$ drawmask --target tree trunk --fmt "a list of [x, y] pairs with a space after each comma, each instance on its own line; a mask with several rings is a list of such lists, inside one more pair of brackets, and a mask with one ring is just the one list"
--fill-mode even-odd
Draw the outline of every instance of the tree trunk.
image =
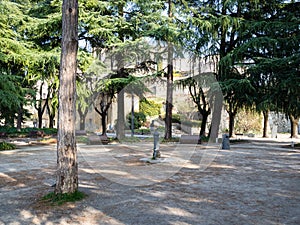
[[269, 111], [263, 111], [264, 122], [263, 129], [263, 137], [266, 138], [268, 137], [267, 131], [268, 123]]
[[210, 102], [212, 113], [212, 117], [210, 129], [209, 133], [210, 141], [214, 142], [218, 137], [220, 124], [222, 111], [223, 105], [223, 95], [221, 89], [216, 89], [213, 94], [213, 96], [210, 101], [211, 103]]
[[[47, 108], [49, 121], [49, 128], [54, 128], [55, 110], [55, 109], [52, 105], [52, 107], [50, 107], [49, 102], [48, 100], [47, 104]], [[52, 110], [50, 109], [52, 108]]]
[[38, 128], [42, 128], [42, 117], [43, 113], [40, 107], [38, 110]]
[[173, 65], [171, 64], [168, 65], [167, 78], [167, 92], [166, 103], [166, 107], [165, 126], [165, 135], [164, 139], [171, 139], [172, 137], [172, 113], [173, 103], [172, 105], [173, 99]]
[[229, 137], [232, 137], [234, 132], [234, 122], [235, 114], [231, 112], [229, 112]]
[[62, 46], [60, 68], [59, 104], [58, 123], [58, 133], [57, 156], [57, 178], [55, 192], [56, 194], [73, 193], [78, 190], [78, 175], [77, 152], [75, 136], [76, 96], [76, 86], [75, 82], [77, 65], [76, 61], [77, 57], [78, 39], [78, 0], [63, 0], [62, 11]]
[[298, 132], [297, 134], [298, 126], [299, 118], [292, 116], [294, 115], [289, 114], [289, 117], [291, 125], [291, 136], [289, 137], [294, 138], [298, 138]]
[[53, 114], [49, 114], [49, 128], [54, 128], [54, 121], [55, 115]]
[[79, 126], [81, 127], [78, 129], [83, 130], [85, 130], [85, 120], [88, 112], [87, 108], [83, 113], [80, 108], [79, 110], [78, 108], [78, 111], [80, 123]]
[[[167, 140], [172, 138], [172, 118], [173, 98], [173, 51], [171, 43], [168, 43], [168, 58], [167, 77], [167, 87], [166, 106], [165, 125], [165, 134], [164, 139], [166, 139]], [[170, 19], [173, 15], [172, 14], [172, 1], [170, 0], [168, 0], [168, 16]]]
[[117, 124], [116, 129], [117, 135], [117, 139], [120, 140], [125, 138], [125, 125], [124, 108], [124, 89], [118, 93], [117, 102], [118, 111], [117, 118]]
[[18, 110], [17, 123], [17, 130], [20, 131], [21, 131], [22, 126], [23, 112], [23, 104], [21, 104]]
[[103, 113], [101, 116], [102, 130], [102, 135], [105, 135], [106, 134], [107, 126], [106, 120], [107, 116], [107, 113]]
[[199, 136], [202, 137], [200, 136], [205, 136], [206, 125], [208, 117], [208, 113], [203, 113], [202, 116], [202, 121], [201, 125], [200, 132]]
[[85, 130], [85, 117], [80, 117], [80, 128], [78, 129], [82, 130]]

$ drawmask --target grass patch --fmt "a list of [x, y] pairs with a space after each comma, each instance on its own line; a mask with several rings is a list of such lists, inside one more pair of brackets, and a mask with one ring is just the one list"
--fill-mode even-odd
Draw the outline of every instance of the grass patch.
[[0, 142], [0, 151], [7, 150], [12, 150], [16, 149], [16, 145], [14, 144], [9, 143], [5, 142]]
[[81, 143], [83, 143], [87, 144], [88, 142], [88, 137], [86, 136], [76, 136], [76, 142]]
[[57, 194], [53, 192], [51, 192], [43, 197], [42, 196], [42, 201], [49, 203], [52, 205], [63, 205], [64, 203], [73, 202], [79, 201], [86, 197], [87, 195], [82, 192], [78, 191], [76, 191], [73, 193]]

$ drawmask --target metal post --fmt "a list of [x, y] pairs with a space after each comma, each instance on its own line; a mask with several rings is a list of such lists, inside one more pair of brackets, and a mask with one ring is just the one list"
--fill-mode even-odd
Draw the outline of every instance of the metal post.
[[157, 159], [155, 158], [160, 157], [159, 146], [159, 135], [158, 131], [155, 131], [153, 135], [154, 137], [154, 144], [153, 155], [153, 159]]

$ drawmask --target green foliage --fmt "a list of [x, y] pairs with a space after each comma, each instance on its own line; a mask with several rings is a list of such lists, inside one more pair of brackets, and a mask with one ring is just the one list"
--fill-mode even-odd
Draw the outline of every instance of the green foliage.
[[[135, 129], [139, 129], [146, 121], [146, 115], [142, 112], [134, 112], [134, 127]], [[130, 129], [131, 127], [131, 113], [130, 113], [126, 116]]]
[[11, 150], [16, 149], [16, 145], [14, 144], [9, 143], [5, 142], [0, 142], [0, 151], [5, 150]]
[[172, 114], [172, 123], [179, 123], [180, 125], [182, 117], [180, 114], [179, 114]]
[[161, 103], [156, 103], [156, 102], [152, 100], [148, 100], [145, 98], [144, 98], [139, 101], [139, 111], [143, 113], [147, 116], [155, 116], [160, 114], [160, 112], [162, 105]]
[[51, 204], [52, 205], [63, 205], [64, 203], [71, 202], [79, 201], [83, 199], [87, 196], [85, 193], [78, 191], [76, 191], [73, 193], [57, 194], [53, 192], [52, 192], [48, 194], [43, 197], [42, 198], [43, 201]]
[[17, 111], [21, 104], [21, 103], [25, 101], [24, 98], [22, 88], [20, 87], [21, 79], [20, 77], [5, 73], [0, 70], [0, 119], [4, 117], [4, 116], [8, 114], [12, 114], [14, 115]]
[[21, 128], [21, 130], [16, 129], [18, 128], [5, 126], [0, 126], [0, 132], [4, 132], [11, 136], [17, 136], [28, 135], [30, 132], [35, 131], [42, 131], [47, 135], [53, 135], [57, 134], [57, 129], [55, 128], [29, 128], [31, 127], [25, 128]]

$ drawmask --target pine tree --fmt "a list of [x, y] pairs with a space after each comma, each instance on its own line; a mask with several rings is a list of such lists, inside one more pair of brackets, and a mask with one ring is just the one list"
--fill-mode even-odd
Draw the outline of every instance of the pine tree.
[[75, 129], [76, 107], [75, 103], [76, 95], [76, 85], [75, 83], [77, 67], [78, 30], [78, 0], [64, 0], [62, 8], [62, 39], [60, 73], [59, 100], [58, 131], [57, 156], [57, 180], [55, 189], [55, 193], [58, 194], [73, 193], [77, 191], [78, 187], [78, 174], [77, 151], [75, 136]]

